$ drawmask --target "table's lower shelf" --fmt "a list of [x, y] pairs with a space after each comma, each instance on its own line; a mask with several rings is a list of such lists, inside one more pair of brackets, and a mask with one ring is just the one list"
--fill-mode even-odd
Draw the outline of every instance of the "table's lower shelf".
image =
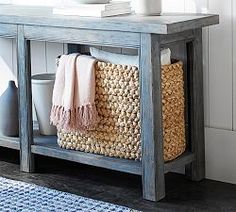
[[20, 146], [19, 139], [18, 137], [12, 137], [0, 136], [0, 146], [3, 147], [9, 148], [11, 149], [20, 150]]
[[[32, 153], [56, 158], [63, 159], [80, 163], [109, 169], [124, 172], [138, 175], [142, 175], [142, 163], [138, 161], [129, 160], [109, 157], [101, 155], [86, 153], [73, 150], [69, 150], [60, 148], [57, 144], [57, 136], [47, 136], [35, 135], [34, 140], [34, 145], [31, 146]], [[165, 163], [164, 168], [165, 173], [171, 172], [173, 170], [177, 168], [190, 163], [195, 160], [194, 154], [189, 152], [185, 152], [185, 153], [173, 161]], [[0, 146], [16, 150], [20, 150], [19, 138], [2, 136], [0, 138]]]
[[[109, 169], [124, 172], [138, 175], [142, 175], [142, 162], [130, 160], [115, 158], [105, 156], [101, 155], [86, 153], [73, 150], [69, 150], [60, 148], [57, 144], [57, 136], [41, 136], [39, 135], [34, 137], [34, 145], [31, 146], [32, 153], [51, 157], [63, 159], [80, 163]], [[195, 157], [193, 153], [185, 152], [185, 153], [173, 161], [165, 163], [164, 168], [165, 174], [175, 169], [190, 163], [194, 161]]]
[[31, 146], [32, 153], [46, 156], [58, 158], [76, 162], [84, 164], [91, 165], [95, 166], [109, 169], [139, 175], [141, 175], [142, 171], [142, 163], [138, 161], [135, 161], [123, 159], [108, 157], [100, 155], [81, 152], [73, 150], [69, 150], [60, 148], [57, 144], [56, 139], [57, 141], [57, 137], [53, 136], [36, 136], [34, 140], [34, 145]]
[[[76, 162], [80, 163], [109, 169], [124, 172], [138, 175], [142, 175], [142, 163], [138, 161], [129, 160], [109, 157], [101, 155], [86, 153], [73, 150], [69, 150], [60, 148], [57, 144], [57, 136], [46, 136], [36, 135], [34, 139], [34, 145], [31, 146], [32, 153], [47, 156]], [[194, 154], [189, 152], [185, 152], [185, 153], [173, 161], [165, 163], [164, 168], [165, 174], [177, 168], [190, 163], [195, 160]], [[20, 150], [19, 138], [2, 136], [0, 138], [0, 146], [17, 150]]]

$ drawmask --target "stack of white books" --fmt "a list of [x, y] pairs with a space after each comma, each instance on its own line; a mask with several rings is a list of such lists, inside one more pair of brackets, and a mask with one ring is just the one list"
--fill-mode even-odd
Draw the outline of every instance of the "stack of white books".
[[118, 1], [108, 3], [104, 4], [79, 4], [71, 6], [66, 6], [53, 8], [53, 14], [63, 15], [80, 16], [98, 17], [102, 17], [115, 16], [119, 15], [132, 13], [131, 4], [128, 0], [127, 2]]

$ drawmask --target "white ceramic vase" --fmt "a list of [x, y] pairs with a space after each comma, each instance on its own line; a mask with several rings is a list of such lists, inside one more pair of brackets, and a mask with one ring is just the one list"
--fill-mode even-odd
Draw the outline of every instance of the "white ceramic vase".
[[53, 90], [55, 79], [55, 74], [46, 73], [44, 74], [37, 74], [32, 76], [32, 95], [36, 113], [37, 119], [38, 121], [40, 134], [45, 135], [56, 135], [57, 133], [56, 127], [50, 125], [50, 115], [52, 104], [52, 98]]
[[133, 4], [136, 14], [151, 16], [152, 15], [160, 15], [162, 11], [162, 0], [133, 0]]

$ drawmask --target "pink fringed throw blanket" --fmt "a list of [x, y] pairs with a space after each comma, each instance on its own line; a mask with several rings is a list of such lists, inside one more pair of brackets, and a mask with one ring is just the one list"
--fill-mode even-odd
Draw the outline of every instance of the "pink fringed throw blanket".
[[83, 131], [92, 129], [97, 126], [98, 120], [98, 116], [97, 111], [95, 105], [95, 69], [94, 67], [96, 60], [90, 56], [75, 54], [70, 55], [62, 55], [59, 61], [54, 88], [53, 95], [53, 103], [50, 120], [52, 124], [56, 126], [59, 130], [63, 129], [65, 131]]

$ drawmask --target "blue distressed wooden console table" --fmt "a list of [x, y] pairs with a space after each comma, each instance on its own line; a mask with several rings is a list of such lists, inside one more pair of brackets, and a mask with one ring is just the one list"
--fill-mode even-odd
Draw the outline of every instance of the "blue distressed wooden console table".
[[[18, 76], [19, 86], [20, 130], [20, 138], [16, 139], [5, 137], [0, 138], [0, 146], [16, 149], [20, 150], [21, 171], [34, 172], [34, 154], [38, 154], [77, 162], [133, 174], [141, 175], [143, 180], [143, 197], [148, 200], [157, 201], [165, 197], [165, 183], [164, 174], [177, 167], [186, 166], [186, 174], [193, 180], [199, 181], [205, 177], [204, 125], [203, 102], [203, 74], [202, 51], [202, 27], [218, 24], [220, 18], [216, 15], [168, 15], [148, 17], [139, 17], [134, 15], [106, 18], [84, 18], [52, 15], [50, 8], [10, 6], [0, 6], [0, 37], [15, 38], [17, 42]], [[79, 44], [107, 46], [138, 49], [140, 57], [141, 111], [142, 146], [142, 162], [114, 158], [62, 149], [57, 146], [55, 137], [33, 136], [31, 85], [30, 48], [30, 40], [68, 43], [69, 44]], [[163, 156], [162, 113], [160, 50], [163, 46], [184, 41], [187, 54], [186, 73], [187, 73], [186, 82], [187, 106], [188, 110], [186, 124], [188, 135], [188, 150], [180, 158], [168, 163], [164, 163]]]

